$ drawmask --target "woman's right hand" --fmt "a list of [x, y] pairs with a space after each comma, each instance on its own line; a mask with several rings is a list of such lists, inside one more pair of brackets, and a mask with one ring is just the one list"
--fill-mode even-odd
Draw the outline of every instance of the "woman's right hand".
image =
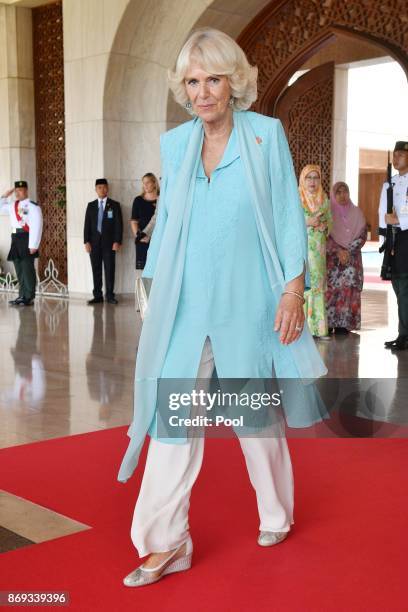
[[275, 318], [274, 327], [274, 332], [280, 332], [279, 342], [285, 346], [290, 344], [299, 338], [303, 330], [305, 319], [304, 311], [302, 302], [297, 295], [294, 295], [290, 293], [284, 293], [281, 297], [277, 310]]
[[338, 257], [342, 265], [347, 265], [349, 261], [349, 252], [344, 249], [339, 249], [338, 252]]

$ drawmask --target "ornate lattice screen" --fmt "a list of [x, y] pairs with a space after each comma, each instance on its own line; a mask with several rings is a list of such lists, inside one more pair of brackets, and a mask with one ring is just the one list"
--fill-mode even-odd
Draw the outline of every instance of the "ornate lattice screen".
[[37, 198], [42, 207], [44, 218], [44, 229], [40, 252], [39, 273], [41, 278], [49, 259], [53, 259], [59, 274], [59, 280], [66, 284], [67, 280], [66, 218], [65, 197], [65, 149], [63, 34], [62, 11], [61, 2], [33, 9], [33, 46], [34, 68], [35, 106], [37, 184]]
[[408, 73], [408, 10], [406, 0], [349, 0], [272, 0], [256, 17], [241, 34], [238, 40], [248, 55], [249, 60], [259, 68], [259, 97], [257, 107], [262, 113], [264, 104], [270, 105], [271, 99], [276, 99], [293, 73], [323, 44], [337, 31], [345, 35], [357, 36], [379, 45], [397, 59]]
[[[247, 54], [250, 62], [258, 66], [259, 71], [258, 86], [259, 95], [254, 110], [271, 115], [278, 114], [276, 103], [293, 75], [314, 53], [331, 40], [336, 33], [361, 39], [378, 45], [396, 59], [408, 75], [408, 6], [406, 0], [272, 0], [239, 35], [238, 41]], [[325, 175], [330, 176], [326, 161], [330, 159], [331, 138], [329, 132], [331, 128], [332, 88], [328, 80], [326, 84], [321, 82], [312, 88], [294, 103], [286, 128], [297, 171], [306, 158], [320, 160]], [[310, 131], [309, 121], [314, 121], [319, 115], [312, 143], [307, 141], [307, 135]], [[330, 109], [330, 119], [326, 113]]]
[[330, 189], [331, 177], [333, 102], [334, 82], [334, 64], [330, 63], [314, 69], [301, 77], [283, 93], [276, 107], [276, 116], [281, 119], [286, 131], [294, 163], [296, 173], [298, 178], [303, 167], [308, 164], [313, 163], [321, 166], [323, 186], [327, 193]]

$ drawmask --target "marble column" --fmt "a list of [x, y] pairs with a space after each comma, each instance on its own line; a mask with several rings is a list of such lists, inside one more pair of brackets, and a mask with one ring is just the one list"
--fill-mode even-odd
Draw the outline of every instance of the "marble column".
[[[67, 227], [68, 263], [68, 285], [70, 294], [89, 294], [92, 290], [91, 267], [83, 245], [83, 226], [86, 203], [96, 198], [94, 184], [96, 178], [105, 176], [104, 146], [115, 147], [114, 143], [104, 143], [104, 132], [103, 109], [105, 78], [110, 52], [115, 34], [127, 1], [103, 2], [92, 0], [68, 0], [63, 3], [64, 59], [66, 142]], [[119, 200], [118, 194], [113, 187], [110, 196]]]
[[347, 108], [348, 86], [348, 69], [336, 66], [334, 78], [334, 98], [333, 121], [332, 166], [332, 184], [340, 180], [344, 181], [346, 177], [347, 130]]
[[[30, 197], [35, 200], [36, 194], [35, 128], [32, 41], [32, 17], [31, 9], [21, 8], [0, 4], [0, 98], [1, 102], [0, 123], [0, 194], [13, 185], [15, 180], [24, 179], [28, 181], [30, 190]], [[3, 264], [10, 245], [10, 230], [7, 218], [3, 216], [0, 219], [0, 258]], [[9, 264], [5, 263], [4, 267], [9, 270]]]

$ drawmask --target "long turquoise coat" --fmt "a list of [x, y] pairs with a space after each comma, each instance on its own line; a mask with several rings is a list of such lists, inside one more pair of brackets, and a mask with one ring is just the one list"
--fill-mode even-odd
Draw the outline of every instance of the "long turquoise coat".
[[[273, 331], [276, 310], [284, 285], [301, 274], [307, 265], [307, 234], [291, 158], [282, 126], [278, 120], [249, 112], [234, 113], [234, 126], [222, 159], [208, 182], [201, 160], [202, 128], [196, 119], [167, 132], [161, 139], [163, 178], [158, 217], [143, 276], [153, 278], [152, 297], [158, 272], [162, 273], [161, 288], [167, 280], [168, 305], [162, 290], [160, 307], [156, 293], [154, 306], [145, 321], [139, 350], [143, 350], [142, 361], [136, 367], [136, 385], [143, 391], [135, 400], [135, 417], [128, 434], [132, 439], [118, 479], [127, 480], [136, 463], [135, 452], [143, 428], [156, 437], [156, 413], [147, 407], [158, 378], [195, 378], [206, 336], [211, 340], [218, 378], [271, 378], [273, 368], [279, 377], [296, 378], [319, 376], [326, 371], [306, 329], [294, 350], [279, 343], [279, 333]], [[174, 244], [178, 239], [184, 252], [174, 267], [181, 266], [174, 274], [175, 289], [169, 279], [171, 268], [165, 252], [166, 244]], [[321, 406], [317, 403], [310, 412], [298, 415], [296, 426], [304, 426], [321, 419]], [[158, 370], [148, 366], [156, 357], [156, 345], [164, 357]], [[294, 405], [301, 411], [302, 399], [309, 394], [302, 389]], [[165, 311], [171, 304], [174, 308], [174, 316]], [[180, 202], [190, 198], [189, 206], [179, 206]], [[263, 216], [259, 214], [260, 207], [265, 207]], [[162, 322], [160, 313], [168, 319]], [[158, 333], [162, 324], [163, 334]], [[150, 340], [154, 335], [156, 344]]]
[[[270, 377], [272, 369], [273, 349], [277, 336], [273, 331], [275, 304], [264, 264], [253, 210], [239, 152], [236, 132], [233, 128], [224, 156], [208, 182], [201, 160], [198, 169], [187, 243], [184, 271], [175, 323], [162, 373], [162, 378], [195, 378], [204, 342], [208, 335], [211, 340], [218, 376], [222, 378], [246, 377], [257, 378]], [[148, 277], [153, 273], [154, 253], [149, 258], [143, 275]]]

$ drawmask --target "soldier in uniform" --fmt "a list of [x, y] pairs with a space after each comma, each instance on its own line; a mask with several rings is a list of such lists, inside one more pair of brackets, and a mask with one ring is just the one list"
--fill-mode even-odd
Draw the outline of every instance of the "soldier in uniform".
[[[14, 188], [4, 193], [0, 200], [0, 211], [9, 214], [12, 229], [11, 242], [11, 247], [7, 260], [13, 261], [19, 284], [19, 296], [9, 303], [14, 306], [32, 306], [35, 295], [36, 275], [34, 261], [39, 255], [38, 251], [41, 239], [43, 220], [40, 206], [28, 198], [28, 185], [26, 181], [21, 180], [16, 182]], [[16, 198], [13, 202], [8, 200], [14, 191]]]
[[88, 203], [86, 211], [84, 227], [84, 242], [86, 252], [90, 254], [94, 284], [93, 297], [87, 304], [92, 305], [104, 302], [102, 290], [102, 263], [104, 267], [106, 298], [109, 304], [118, 304], [114, 292], [115, 266], [115, 259], [116, 253], [121, 247], [123, 231], [123, 224], [120, 203], [108, 198], [108, 182], [104, 177], [95, 181], [95, 188], [98, 199]]
[[399, 172], [392, 179], [394, 211], [387, 215], [387, 194], [388, 182], [384, 183], [380, 199], [379, 218], [380, 234], [384, 235], [387, 224], [392, 225], [394, 238], [392, 264], [392, 285], [397, 298], [399, 323], [398, 336], [395, 340], [385, 342], [385, 348], [400, 350], [408, 349], [408, 142], [398, 141], [395, 146], [393, 154], [393, 166]]

